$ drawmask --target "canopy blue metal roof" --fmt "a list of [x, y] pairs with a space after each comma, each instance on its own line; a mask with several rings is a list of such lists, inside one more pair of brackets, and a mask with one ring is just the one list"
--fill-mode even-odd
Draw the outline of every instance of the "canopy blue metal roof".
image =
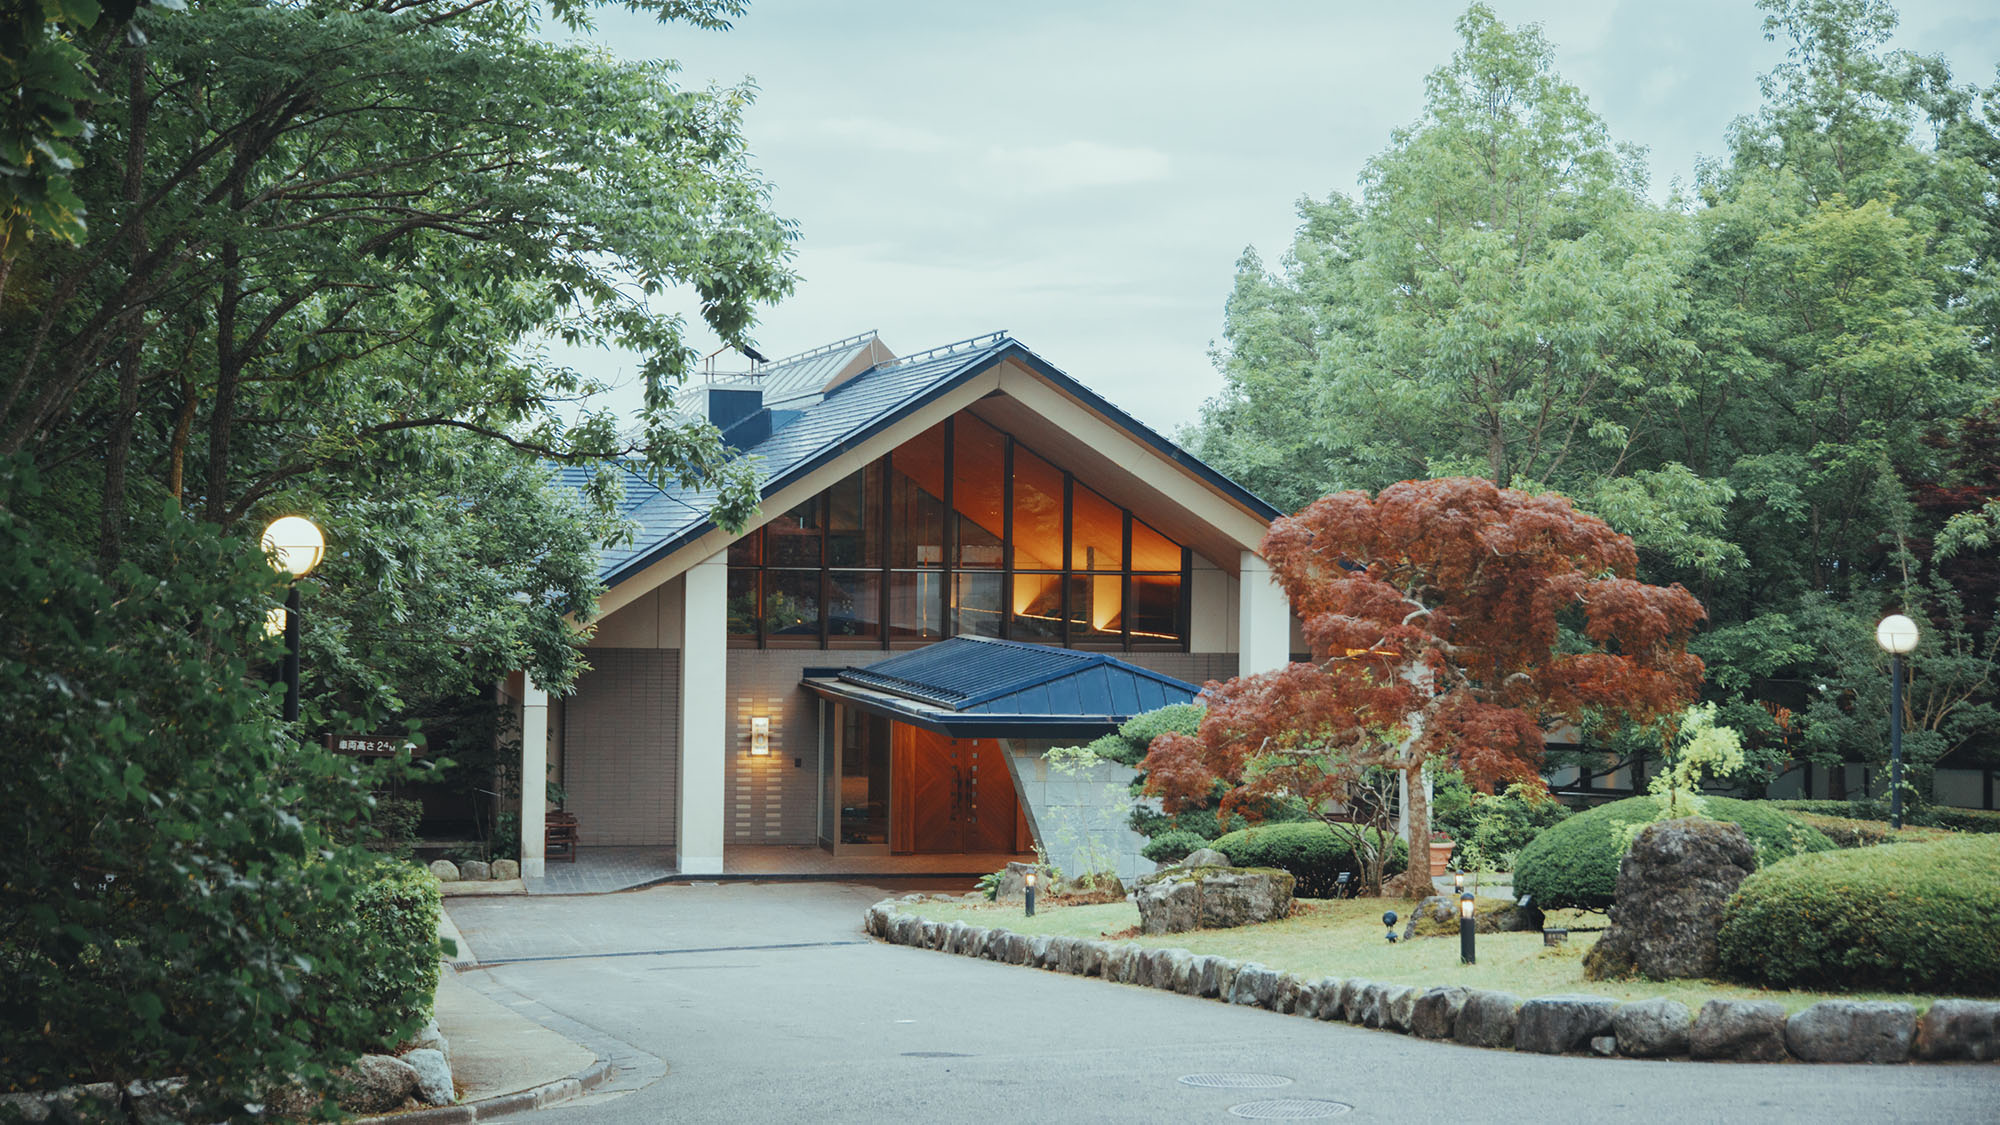
[[[758, 459], [762, 472], [761, 495], [767, 498], [970, 379], [1009, 359], [1019, 362], [1173, 462], [1180, 464], [1268, 521], [1284, 514], [1054, 367], [1002, 332], [878, 364], [817, 398], [791, 398], [771, 416], [772, 433], [740, 451]], [[598, 577], [613, 587], [700, 537], [715, 526], [708, 516], [718, 496], [711, 490], [656, 487], [636, 471], [624, 470], [620, 512], [636, 525], [630, 545], [600, 551]], [[557, 470], [559, 483], [580, 490], [597, 470], [565, 466]], [[845, 359], [874, 337], [868, 335], [829, 348], [828, 356]], [[792, 366], [785, 360], [772, 369]]]
[[1106, 653], [1071, 650], [982, 637], [961, 636], [861, 667], [808, 670], [802, 684], [822, 696], [955, 737], [1019, 737], [1096, 735], [1117, 727], [1132, 716], [1173, 704], [1189, 703], [1201, 692], [1199, 687], [1128, 663]]

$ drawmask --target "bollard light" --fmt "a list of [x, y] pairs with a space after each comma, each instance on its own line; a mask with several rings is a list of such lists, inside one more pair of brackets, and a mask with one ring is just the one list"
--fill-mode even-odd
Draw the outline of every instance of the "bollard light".
[[1453, 873], [1453, 890], [1454, 894], [1462, 894], [1464, 891], [1464, 873], [1462, 871]]
[[1461, 954], [1462, 963], [1470, 965], [1475, 963], [1475, 948], [1474, 925], [1475, 904], [1473, 894], [1463, 893], [1459, 899]]
[[1035, 901], [1037, 876], [1035, 870], [1029, 870], [1025, 875], [1025, 915], [1029, 917], [1033, 916], [1035, 912]]
[[1386, 937], [1389, 942], [1393, 943], [1397, 941], [1397, 936], [1394, 928], [1398, 918], [1396, 911], [1390, 910], [1383, 913], [1382, 920], [1387, 930]]

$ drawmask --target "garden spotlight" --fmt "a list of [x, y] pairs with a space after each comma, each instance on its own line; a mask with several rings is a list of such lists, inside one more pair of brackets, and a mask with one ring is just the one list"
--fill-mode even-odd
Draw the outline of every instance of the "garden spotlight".
[[1394, 928], [1399, 916], [1395, 911], [1391, 910], [1385, 912], [1382, 918], [1383, 923], [1387, 929], [1386, 938], [1389, 942], [1393, 943], [1397, 941], [1397, 936]]

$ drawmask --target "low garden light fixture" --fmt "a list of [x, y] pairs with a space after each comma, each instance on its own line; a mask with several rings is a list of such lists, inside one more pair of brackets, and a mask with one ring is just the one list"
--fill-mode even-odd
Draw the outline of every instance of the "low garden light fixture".
[[1386, 937], [1389, 942], [1393, 943], [1397, 941], [1397, 936], [1394, 928], [1399, 916], [1393, 909], [1383, 913], [1382, 920], [1387, 930]]
[[1901, 759], [1903, 655], [1912, 651], [1918, 643], [1919, 631], [1914, 621], [1902, 614], [1892, 614], [1881, 620], [1876, 629], [1876, 636], [1879, 646], [1891, 655], [1892, 696], [1890, 714], [1891, 748], [1890, 807], [1890, 825], [1893, 830], [1900, 830], [1902, 815]]
[[770, 752], [770, 719], [765, 716], [757, 716], [750, 719], [750, 754], [757, 756], [768, 756]]
[[1025, 873], [1025, 916], [1032, 917], [1035, 912], [1035, 904], [1037, 876], [1035, 870], [1030, 870]]
[[1469, 893], [1462, 893], [1459, 898], [1460, 933], [1461, 943], [1461, 962], [1470, 965], [1475, 963], [1475, 897]]
[[1464, 894], [1464, 873], [1460, 871], [1453, 874], [1453, 894]]
[[[321, 530], [311, 521], [301, 516], [285, 516], [273, 521], [264, 532], [261, 542], [275, 570], [289, 578], [290, 586], [283, 612], [283, 631], [287, 647], [281, 674], [286, 689], [283, 717], [286, 723], [295, 723], [299, 717], [301, 604], [296, 580], [309, 574], [325, 556], [325, 540]], [[278, 623], [278, 614], [274, 611], [267, 620], [267, 631]]]

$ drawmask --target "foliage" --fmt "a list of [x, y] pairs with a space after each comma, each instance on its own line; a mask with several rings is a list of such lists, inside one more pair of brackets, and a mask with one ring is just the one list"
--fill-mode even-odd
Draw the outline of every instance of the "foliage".
[[[1545, 910], [1567, 908], [1602, 910], [1614, 903], [1617, 874], [1623, 856], [1637, 834], [1630, 829], [1660, 819], [1662, 803], [1657, 797], [1643, 796], [1616, 801], [1577, 814], [1541, 833], [1517, 855], [1514, 873], [1515, 891], [1533, 896], [1534, 905]], [[1794, 853], [1825, 851], [1836, 847], [1827, 837], [1771, 804], [1711, 796], [1704, 801], [1704, 817], [1741, 826], [1755, 848], [1760, 865]]]
[[1192, 852], [1211, 846], [1209, 839], [1195, 832], [1179, 829], [1172, 829], [1153, 836], [1143, 848], [1141, 854], [1147, 859], [1160, 864], [1177, 864]]
[[2000, 913], [2000, 840], [1984, 837], [1958, 838], [1799, 856], [1776, 863], [1746, 879], [1727, 908], [1717, 937], [1723, 969], [1736, 978], [1780, 987], [1903, 988], [1955, 993], [2000, 993], [2000, 944], [1992, 939], [1993, 918]]
[[[1690, 646], [1709, 666], [1705, 697], [1742, 737], [1747, 791], [1799, 760], [1881, 763], [1887, 675], [1863, 631], [1887, 611], [1907, 612], [1928, 628], [1913, 662], [1909, 782], [1919, 798], [1933, 761], [1991, 756], [1999, 733], [2000, 567], [1987, 546], [2000, 504], [2000, 349], [2000, 212], [2000, 89], [1959, 85], [1943, 59], [1888, 50], [1897, 15], [1882, 0], [1763, 0], [1766, 36], [1785, 45], [1786, 57], [1763, 81], [1764, 106], [1731, 126], [1723, 149], [1661, 207], [1646, 202], [1638, 155], [1615, 144], [1579, 92], [1554, 74], [1552, 48], [1534, 27], [1509, 29], [1477, 5], [1461, 18], [1459, 51], [1427, 81], [1425, 113], [1369, 163], [1360, 198], [1303, 199], [1296, 238], [1275, 268], [1252, 250], [1239, 259], [1216, 360], [1226, 384], [1188, 440], [1205, 458], [1291, 508], [1342, 489], [1378, 490], [1400, 479], [1482, 472], [1496, 485], [1559, 490], [1633, 539], [1641, 581], [1687, 584], [1712, 620]], [[1630, 756], [1622, 719], [1592, 728], [1592, 747]]]
[[1000, 882], [1006, 872], [1002, 871], [992, 872], [980, 876], [976, 883], [976, 888], [984, 897], [988, 901], [997, 901]]
[[1102, 758], [1128, 766], [1140, 766], [1151, 743], [1160, 735], [1171, 732], [1190, 734], [1197, 730], [1205, 709], [1200, 703], [1171, 705], [1134, 716], [1123, 723], [1117, 731], [1102, 736], [1088, 745], [1088, 749]]
[[1730, 778], [1742, 769], [1745, 761], [1738, 732], [1715, 722], [1717, 708], [1712, 702], [1692, 706], [1682, 713], [1673, 725], [1677, 728], [1667, 741], [1672, 748], [1649, 784], [1649, 793], [1660, 802], [1660, 820], [1703, 815], [1705, 801], [1700, 792], [1705, 784]]
[[1933, 805], [1926, 810], [1925, 819], [1934, 826], [1961, 832], [1987, 834], [2000, 833], [2000, 811], [1967, 809]]
[[[1943, 828], [1954, 831], [1977, 833], [2000, 833], [2000, 811], [1961, 808], [1939, 805], [1929, 805], [1915, 811], [1905, 822]], [[1788, 811], [1835, 817], [1886, 822], [1890, 816], [1887, 800], [1876, 799], [1862, 802], [1851, 802], [1824, 800], [1774, 800], [1765, 803]]]
[[[370, 815], [371, 770], [282, 730], [261, 673], [278, 655], [262, 624], [279, 590], [259, 547], [177, 518], [164, 518], [150, 538], [148, 566], [129, 559], [102, 576], [22, 520], [18, 506], [47, 499], [17, 464], [0, 479], [0, 711], [9, 717], [11, 813], [0, 824], [0, 1044], [10, 1087], [31, 1088], [184, 1075], [202, 1120], [236, 1115], [266, 1087], [289, 1076], [323, 1085], [327, 1068], [382, 1045], [402, 1027], [402, 1011], [374, 1007], [370, 982], [413, 951], [390, 944], [315, 940], [320, 928], [353, 913], [378, 859], [351, 839]], [[435, 928], [421, 936], [423, 957], [435, 957]]]
[[1462, 869], [1477, 869], [1477, 858], [1489, 859], [1499, 870], [1501, 858], [1516, 854], [1545, 829], [1568, 818], [1572, 811], [1544, 791], [1528, 786], [1510, 784], [1502, 794], [1486, 794], [1466, 785], [1457, 775], [1448, 773], [1437, 780], [1433, 801], [1433, 824], [1447, 831], [1458, 846], [1456, 857]]
[[[1233, 866], [1278, 868], [1295, 876], [1297, 895], [1312, 898], [1334, 898], [1340, 873], [1347, 873], [1359, 880], [1365, 878], [1369, 861], [1358, 850], [1349, 833], [1339, 833], [1323, 822], [1302, 822], [1258, 825], [1224, 835], [1209, 845], [1228, 856]], [[1387, 873], [1399, 872], [1407, 864], [1408, 850], [1401, 840], [1371, 829], [1368, 847], [1382, 854]]]
[[365, 880], [344, 911], [323, 913], [303, 937], [309, 949], [363, 949], [369, 954], [362, 970], [347, 976], [313, 973], [306, 977], [300, 1004], [308, 1009], [358, 1005], [375, 1013], [382, 1029], [381, 1043], [388, 1044], [407, 1038], [431, 1018], [433, 1000], [439, 983], [441, 951], [438, 933], [441, 914], [441, 893], [437, 880], [426, 870], [411, 863], [391, 861], [361, 873]]
[[1805, 812], [1793, 812], [1797, 819], [1821, 832], [1841, 848], [1869, 847], [1887, 844], [1928, 841], [1951, 835], [1945, 830], [1906, 824], [1899, 832], [1891, 830], [1886, 821], [1844, 817]]
[[[1248, 800], [1289, 799], [1355, 835], [1356, 847], [1368, 848], [1357, 824], [1386, 829], [1389, 803], [1375, 798], [1383, 772], [1407, 776], [1412, 838], [1427, 838], [1430, 826], [1418, 774], [1429, 760], [1447, 761], [1482, 787], [1506, 780], [1538, 787], [1544, 727], [1609, 715], [1647, 723], [1687, 704], [1701, 678], [1701, 663], [1685, 645], [1703, 610], [1687, 590], [1640, 584], [1631, 541], [1557, 495], [1534, 496], [1472, 477], [1393, 484], [1374, 499], [1355, 491], [1329, 496], [1274, 524], [1261, 549], [1303, 624], [1313, 661], [1213, 687], [1198, 735], [1163, 735], [1144, 761], [1148, 791], [1161, 795], [1170, 813], [1207, 798], [1218, 781], [1230, 783], [1219, 808], [1233, 813]], [[1412, 882], [1420, 887], [1429, 876], [1429, 856], [1412, 857]]]

